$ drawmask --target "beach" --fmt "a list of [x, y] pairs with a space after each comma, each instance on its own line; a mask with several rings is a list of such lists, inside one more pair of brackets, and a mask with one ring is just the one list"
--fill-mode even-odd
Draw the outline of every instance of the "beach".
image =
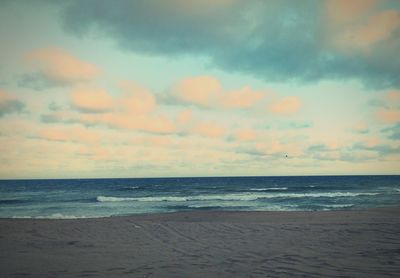
[[187, 277], [397, 277], [400, 272], [400, 208], [379, 208], [363, 210], [303, 212], [239, 212], [199, 211], [81, 219], [0, 219], [0, 261], [1, 277]]

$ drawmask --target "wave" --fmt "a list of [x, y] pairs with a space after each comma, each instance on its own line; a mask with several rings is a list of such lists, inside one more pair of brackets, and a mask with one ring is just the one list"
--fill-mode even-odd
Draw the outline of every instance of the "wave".
[[352, 207], [355, 205], [353, 204], [333, 204], [329, 205], [320, 205], [326, 208], [347, 208]]
[[281, 191], [288, 190], [288, 188], [286, 187], [272, 187], [268, 188], [251, 188], [248, 190], [253, 191]]
[[43, 216], [12, 216], [12, 218], [19, 219], [76, 219], [89, 218], [85, 216], [66, 215], [60, 213], [56, 213], [54, 214]]
[[133, 190], [140, 189], [140, 186], [126, 186], [122, 187], [116, 190], [123, 191], [129, 191]]
[[144, 201], [151, 202], [170, 201], [188, 201], [188, 197], [165, 196], [155, 197], [135, 197], [137, 198], [131, 197], [113, 197], [103, 196], [99, 196], [96, 198], [98, 202], [114, 202], [133, 201], [141, 201], [146, 202]]
[[350, 192], [323, 192], [321, 193], [252, 193], [230, 194], [219, 195], [215, 194], [206, 195], [184, 196], [160, 196], [138, 197], [121, 197], [103, 196], [99, 196], [96, 198], [98, 202], [124, 202], [128, 201], [147, 202], [174, 202], [197, 201], [208, 201], [212, 200], [229, 201], [252, 201], [260, 199], [281, 198], [314, 198], [325, 197], [329, 198], [342, 197], [370, 196], [378, 195], [379, 193], [360, 192], [356, 193]]

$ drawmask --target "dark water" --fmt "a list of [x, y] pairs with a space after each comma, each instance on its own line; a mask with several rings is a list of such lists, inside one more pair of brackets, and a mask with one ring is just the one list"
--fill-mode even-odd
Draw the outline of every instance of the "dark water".
[[51, 180], [0, 180], [0, 217], [67, 218], [92, 217], [101, 217], [147, 213], [157, 213], [192, 210], [239, 210], [254, 211], [327, 210], [360, 209], [387, 206], [400, 206], [400, 176], [303, 176], [301, 177], [229, 177], [207, 178], [162, 178], [130, 179], [73, 179]]

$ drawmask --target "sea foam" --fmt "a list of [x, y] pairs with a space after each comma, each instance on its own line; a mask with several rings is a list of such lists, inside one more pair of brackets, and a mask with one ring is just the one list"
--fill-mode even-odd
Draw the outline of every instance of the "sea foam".
[[98, 196], [97, 199], [98, 202], [124, 202], [128, 201], [147, 202], [173, 202], [196, 201], [221, 200], [224, 201], [252, 201], [260, 199], [281, 198], [314, 198], [325, 197], [329, 198], [342, 197], [370, 196], [374, 196], [380, 193], [360, 192], [356, 193], [352, 192], [322, 192], [320, 193], [261, 193], [215, 194], [204, 195], [184, 196], [160, 196], [138, 197], [124, 197], [102, 196]]
[[284, 191], [289, 189], [286, 187], [271, 187], [269, 188], [251, 188], [248, 190], [253, 191]]

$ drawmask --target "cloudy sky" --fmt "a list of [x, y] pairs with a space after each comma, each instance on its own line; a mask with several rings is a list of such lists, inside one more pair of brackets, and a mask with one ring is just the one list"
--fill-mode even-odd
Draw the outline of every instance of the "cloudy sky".
[[0, 1], [0, 178], [137, 177], [181, 176], [372, 174], [400, 174], [400, 1], [371, 0], [277, 1], [273, 0], [253, 1], [226, 0], [114, 1]]

